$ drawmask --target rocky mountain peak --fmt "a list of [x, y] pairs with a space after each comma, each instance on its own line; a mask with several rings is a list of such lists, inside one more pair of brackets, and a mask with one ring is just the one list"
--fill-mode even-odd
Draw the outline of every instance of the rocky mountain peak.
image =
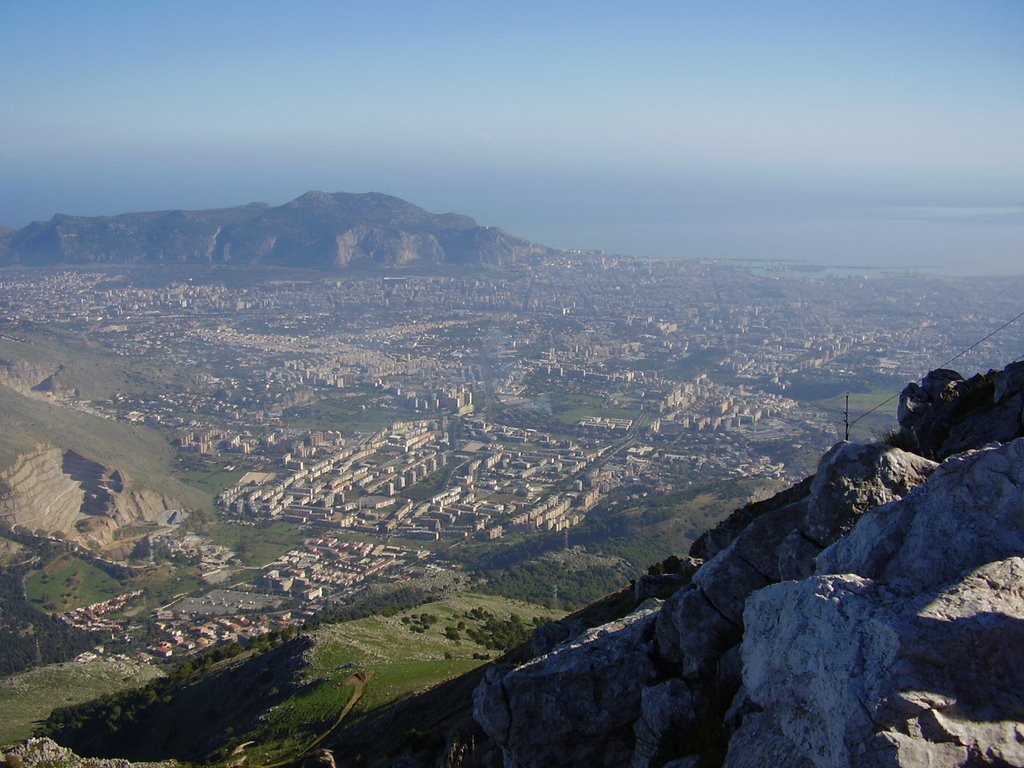
[[50, 221], [33, 223], [13, 233], [0, 234], [0, 265], [167, 264], [261, 264], [331, 270], [355, 267], [391, 268], [411, 266], [439, 267], [450, 264], [485, 266], [511, 263], [547, 250], [492, 227], [480, 227], [471, 217], [455, 214], [433, 214], [399, 198], [376, 192], [358, 194], [311, 191], [288, 203], [277, 207], [255, 204], [215, 210], [145, 212], [103, 217], [54, 216]]

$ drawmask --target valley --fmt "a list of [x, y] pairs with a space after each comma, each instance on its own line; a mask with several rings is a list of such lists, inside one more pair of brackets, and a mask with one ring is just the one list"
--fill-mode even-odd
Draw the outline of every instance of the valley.
[[[869, 438], [892, 428], [896, 407], [891, 396], [919, 371], [954, 354], [995, 327], [1013, 308], [985, 279], [793, 275], [784, 264], [756, 270], [729, 262], [652, 262], [564, 252], [474, 273], [316, 274], [269, 268], [259, 279], [231, 267], [190, 268], [175, 274], [131, 267], [4, 269], [0, 340], [0, 426], [7, 438], [0, 452], [0, 562], [7, 671], [15, 689], [44, 702], [58, 679], [53, 662], [81, 671], [109, 661], [183, 683], [186, 670], [216, 655], [228, 676], [240, 664], [311, 636], [314, 650], [292, 657], [297, 675], [268, 685], [260, 727], [227, 727], [211, 712], [209, 738], [192, 754], [170, 730], [137, 751], [118, 740], [119, 753], [141, 759], [194, 758], [244, 743], [252, 765], [288, 759], [330, 732], [332, 743], [364, 744], [375, 717], [398, 700], [486, 664], [523, 642], [534, 627], [619, 591], [741, 507], [808, 475], [822, 450], [841, 438], [847, 392], [854, 435]], [[998, 366], [1020, 347], [1020, 329], [1012, 328], [965, 356]], [[0, 741], [21, 738], [46, 708], [34, 704], [0, 733]], [[340, 731], [330, 724], [358, 683], [360, 693]], [[955, 323], [945, 307], [953, 290], [960, 303]], [[47, 728], [76, 740], [59, 717]]]

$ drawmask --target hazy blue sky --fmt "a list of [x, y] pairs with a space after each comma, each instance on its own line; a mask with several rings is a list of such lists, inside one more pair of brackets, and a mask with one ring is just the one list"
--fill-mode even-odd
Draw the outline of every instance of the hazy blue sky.
[[56, 212], [90, 214], [287, 201], [308, 190], [390, 192], [436, 212], [457, 211], [552, 246], [596, 248], [645, 256], [786, 257], [928, 268], [968, 258], [975, 271], [1024, 271], [1024, 1], [916, 0], [696, 2], [419, 2], [149, 2], [2, 0], [0, 15], [0, 223], [18, 227]]

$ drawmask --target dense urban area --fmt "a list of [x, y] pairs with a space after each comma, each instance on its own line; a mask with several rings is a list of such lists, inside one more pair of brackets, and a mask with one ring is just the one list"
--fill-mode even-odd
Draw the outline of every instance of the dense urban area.
[[[1019, 355], [1022, 334], [1016, 326], [985, 338], [1015, 313], [1016, 287], [993, 279], [960, 279], [770, 262], [648, 261], [567, 252], [555, 258], [469, 275], [323, 277], [280, 273], [273, 281], [193, 266], [164, 280], [160, 269], [7, 270], [0, 274], [0, 333], [9, 353], [0, 363], [2, 383], [26, 395], [102, 418], [158, 430], [173, 449], [181, 478], [204, 478], [211, 509], [170, 508], [141, 530], [126, 566], [69, 535], [6, 518], [13, 541], [32, 534], [99, 568], [177, 567], [196, 576], [185, 589], [157, 597], [135, 588], [95, 602], [55, 605], [42, 587], [36, 607], [98, 639], [86, 657], [112, 651], [175, 659], [221, 642], [245, 642], [351, 603], [372, 583], [442, 583], [462, 576], [460, 552], [538, 537], [569, 550], [589, 516], [618, 505], [640, 505], [716, 481], [742, 479], [789, 482], [808, 475], [822, 449], [845, 436], [846, 423], [862, 439], [890, 422], [901, 386], [969, 349], [948, 367], [970, 370], [999, 366]], [[90, 396], [46, 362], [9, 352], [42, 329], [133, 365], [123, 387], [105, 397]], [[290, 543], [261, 559], [260, 532]]]

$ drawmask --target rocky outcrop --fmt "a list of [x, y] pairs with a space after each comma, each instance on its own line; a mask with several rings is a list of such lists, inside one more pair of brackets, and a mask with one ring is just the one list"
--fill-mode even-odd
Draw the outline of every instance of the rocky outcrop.
[[618, 621], [587, 632], [554, 652], [511, 670], [499, 666], [490, 669], [474, 695], [474, 713], [481, 726], [501, 748], [506, 768], [525, 768], [529, 766], [578, 765], [617, 767], [627, 764], [633, 751], [633, 722], [640, 707], [643, 688], [655, 680], [657, 673], [651, 644], [656, 610], [649, 607]]
[[51, 365], [34, 363], [22, 360], [0, 359], [0, 385], [6, 386], [21, 394], [31, 396], [38, 392], [57, 393], [61, 388], [57, 375], [64, 369], [61, 364]]
[[33, 738], [19, 744], [4, 748], [0, 754], [3, 758], [0, 765], [23, 768], [53, 768], [57, 766], [61, 768], [173, 768], [179, 764], [174, 761], [151, 763], [132, 762], [122, 759], [107, 759], [83, 757], [47, 738]]
[[1024, 435], [1024, 361], [1010, 364], [1004, 370], [978, 374], [967, 380], [954, 370], [942, 369], [929, 373], [920, 384], [910, 384], [901, 393], [898, 407], [899, 437], [904, 444], [924, 456], [941, 459], [990, 441], [1008, 442]]
[[[91, 550], [111, 554], [111, 550], [131, 551], [131, 541], [164, 524], [176, 504], [170, 499], [151, 490], [132, 488], [121, 472], [91, 460], [73, 451], [51, 446], [40, 446], [20, 456], [12, 467], [0, 476], [0, 487], [5, 488], [0, 498], [0, 519], [8, 525], [22, 527], [32, 532], [41, 530], [51, 535], [56, 533]], [[132, 528], [140, 528], [135, 534], [130, 533]]]
[[[1024, 365], [968, 380], [944, 370], [905, 390], [900, 410], [903, 438], [918, 436], [943, 463], [890, 445], [840, 443], [823, 456], [814, 476], [771, 499], [747, 506], [696, 542], [691, 550], [694, 575], [654, 613], [594, 630], [515, 670], [492, 671], [476, 695], [474, 715], [487, 734], [501, 746], [505, 768], [540, 765], [671, 765], [675, 759], [702, 765], [756, 766], [1024, 765], [1024, 665], [1012, 651], [1024, 637], [1024, 512], [1024, 439], [979, 449], [992, 438], [1011, 438], [1019, 431]], [[614, 717], [604, 711], [609, 698], [598, 693], [598, 684], [614, 686]]]
[[1024, 658], [1019, 654], [1024, 632], [1024, 439], [1003, 446], [959, 456], [944, 463], [928, 482], [904, 500], [869, 512], [850, 536], [824, 552], [817, 562], [821, 575], [800, 582], [781, 584], [760, 591], [747, 603], [742, 653], [745, 696], [758, 711], [744, 719], [725, 764], [733, 768], [749, 765], [760, 744], [782, 744], [794, 766], [1024, 765]]

